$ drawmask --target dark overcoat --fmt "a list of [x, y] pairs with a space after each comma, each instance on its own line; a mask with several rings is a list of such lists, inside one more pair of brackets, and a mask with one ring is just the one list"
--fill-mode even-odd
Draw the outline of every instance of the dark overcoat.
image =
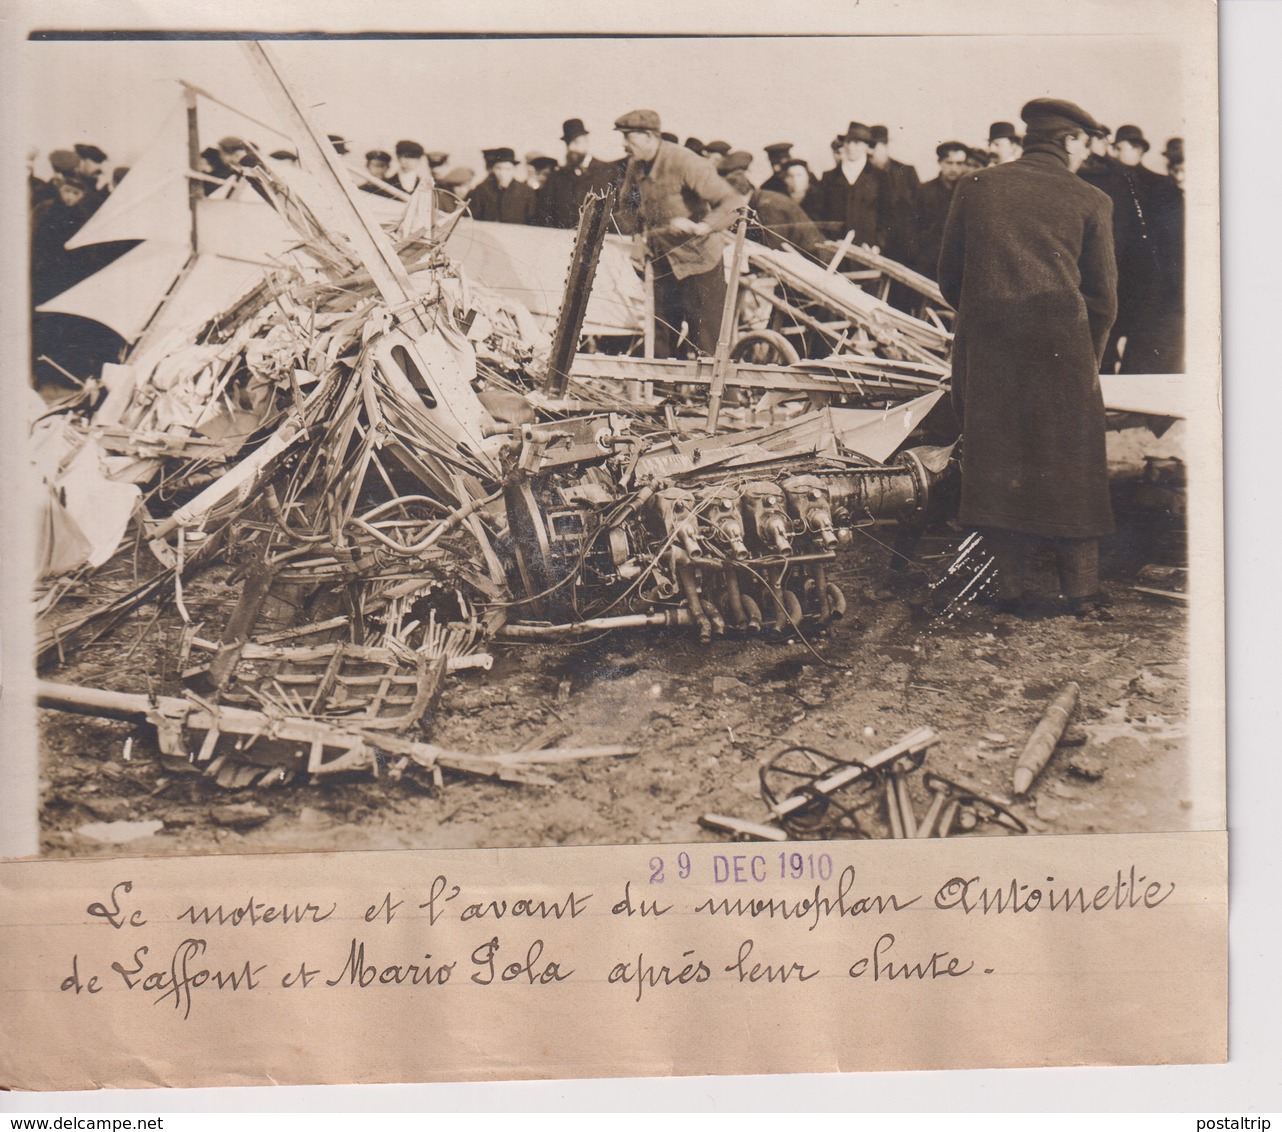
[[889, 238], [890, 204], [890, 189], [885, 173], [868, 162], [852, 185], [847, 182], [840, 165], [824, 173], [815, 192], [819, 204], [820, 220], [826, 222], [825, 229], [837, 238], [843, 238], [846, 232], [854, 230], [856, 243], [884, 248]]
[[505, 189], [499, 186], [495, 177], [491, 174], [472, 190], [467, 199], [473, 218], [480, 221], [520, 224], [530, 224], [536, 215], [536, 192], [523, 182], [513, 180]]
[[953, 365], [953, 399], [964, 430], [962, 493], [959, 517], [963, 524], [1055, 537], [1093, 538], [1113, 531], [1105, 449], [1105, 421], [1098, 367], [1116, 311], [1116, 277], [1110, 198], [1072, 173], [1061, 150], [1033, 145], [1020, 159], [965, 176], [958, 185], [945, 227], [939, 265], [939, 281], [944, 297], [958, 309]]
[[566, 229], [578, 227], [581, 206], [590, 192], [610, 195], [622, 178], [623, 170], [621, 163], [592, 159], [586, 168], [564, 165], [553, 171], [538, 194], [539, 207], [536, 223], [542, 226]]

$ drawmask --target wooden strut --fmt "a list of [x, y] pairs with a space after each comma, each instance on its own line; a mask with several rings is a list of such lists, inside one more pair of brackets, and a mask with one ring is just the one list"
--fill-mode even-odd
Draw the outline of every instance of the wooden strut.
[[[132, 722], [147, 722], [156, 727], [162, 751], [172, 756], [187, 757], [183, 729], [207, 733], [201, 754], [213, 755], [209, 736], [224, 734], [249, 738], [245, 748], [261, 737], [297, 745], [303, 768], [316, 775], [363, 770], [376, 766], [376, 753], [407, 758], [424, 769], [443, 768], [471, 776], [523, 784], [554, 785], [553, 781], [522, 769], [523, 765], [602, 757], [630, 757], [639, 753], [639, 748], [621, 745], [590, 748], [557, 748], [487, 757], [450, 750], [436, 745], [360, 728], [343, 728], [305, 717], [276, 716], [248, 709], [213, 705], [186, 698], [125, 693], [42, 680], [37, 682], [37, 703], [44, 708]], [[325, 750], [338, 751], [336, 756], [324, 761]]]

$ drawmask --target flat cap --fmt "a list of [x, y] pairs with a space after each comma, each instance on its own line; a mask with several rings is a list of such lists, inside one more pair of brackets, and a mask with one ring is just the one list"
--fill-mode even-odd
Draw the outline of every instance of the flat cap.
[[787, 142], [777, 142], [764, 146], [764, 152], [774, 161], [782, 160], [790, 155], [793, 143]]
[[704, 153], [715, 153], [724, 157], [731, 152], [731, 147], [729, 143], [723, 140], [715, 140], [708, 143], [704, 148]]
[[727, 154], [721, 161], [719, 165], [719, 170], [722, 175], [735, 172], [745, 172], [750, 166], [753, 159], [751, 154], [745, 151], [734, 151]]
[[421, 144], [411, 140], [399, 140], [395, 145], [395, 152], [397, 157], [402, 157], [416, 159], [424, 156], [424, 150]]
[[1150, 144], [1144, 136], [1140, 127], [1132, 124], [1119, 126], [1114, 137], [1114, 144], [1126, 142], [1141, 148], [1146, 151], [1150, 148]]
[[530, 153], [525, 156], [525, 164], [535, 169], [555, 169], [559, 163], [557, 159], [545, 154], [539, 153]]
[[229, 135], [222, 138], [218, 141], [218, 148], [224, 152], [230, 152], [239, 149], [248, 149], [246, 142], [242, 139], [238, 137]]
[[872, 134], [868, 127], [862, 123], [855, 121], [851, 121], [848, 126], [847, 130], [842, 137], [844, 141], [861, 141], [868, 144], [872, 143]]
[[937, 145], [935, 152], [938, 159], [943, 160], [949, 153], [959, 151], [969, 156], [970, 152], [970, 147], [964, 142], [957, 140], [950, 140]]
[[692, 136], [687, 138], [683, 144], [684, 148], [688, 149], [695, 153], [700, 155], [704, 152], [705, 146], [701, 139]]
[[99, 163], [107, 161], [107, 154], [97, 146], [86, 143], [77, 143], [74, 147], [75, 152], [80, 158]]
[[660, 117], [654, 110], [632, 110], [614, 121], [613, 128], [618, 131], [647, 131], [659, 133], [661, 129]]
[[380, 161], [386, 163], [390, 163], [392, 159], [391, 154], [382, 150], [375, 149], [368, 151], [365, 155], [365, 160], [368, 162]]
[[73, 150], [59, 149], [51, 152], [48, 159], [51, 167], [55, 172], [65, 174], [74, 172], [79, 165], [79, 157]]
[[434, 169], [446, 164], [449, 157], [448, 153], [441, 151], [427, 151], [426, 156], [430, 167]]
[[475, 173], [471, 168], [459, 166], [443, 174], [437, 178], [437, 184], [449, 188], [457, 187], [471, 182], [475, 177]]
[[872, 144], [885, 143], [889, 142], [889, 136], [888, 127], [884, 125], [874, 125], [868, 128]]
[[679, 140], [678, 136], [674, 133], [664, 131], [660, 135], [662, 140], [673, 144], [677, 144]]
[[1022, 121], [1031, 128], [1044, 129], [1053, 129], [1063, 127], [1081, 128], [1092, 134], [1099, 130], [1099, 123], [1089, 114], [1075, 103], [1059, 99], [1040, 98], [1029, 101], [1022, 109], [1020, 116]]
[[501, 163], [510, 163], [515, 164], [516, 159], [514, 150], [508, 146], [482, 150], [482, 153], [487, 169]]
[[989, 130], [988, 143], [1001, 139], [1020, 140], [1020, 135], [1012, 123], [1005, 121], [999, 121], [991, 124]]
[[810, 167], [805, 159], [797, 157], [790, 157], [781, 163], [784, 170], [796, 167], [801, 167], [809, 171]]

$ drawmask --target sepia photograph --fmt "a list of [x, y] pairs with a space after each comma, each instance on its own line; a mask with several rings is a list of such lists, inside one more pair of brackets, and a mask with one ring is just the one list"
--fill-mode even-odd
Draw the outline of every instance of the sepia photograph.
[[0, 1085], [22, 1091], [180, 1088], [860, 1075], [923, 1069], [981, 1092], [1001, 1068], [1181, 1066], [1185, 1084], [1229, 1059], [1219, 113], [1215, 12], [1196, 0], [1138, 0], [1137, 5], [885, 4], [608, 11], [590, 2], [532, 8], [395, 5], [377, 18], [323, 3], [201, 15], [186, 4], [96, 8], [62, 0], [14, 24], [8, 133], [15, 172], [2, 192], [11, 242], [5, 402], [0, 824], [0, 994], [13, 1008]]
[[46, 857], [1167, 832], [1222, 826], [1223, 753], [1217, 737], [1222, 711], [1214, 680], [1191, 702], [1189, 603], [1215, 600], [1216, 574], [1191, 585], [1190, 538], [1218, 539], [1218, 516], [1189, 514], [1190, 479], [1218, 494], [1215, 406], [1218, 372], [1186, 365], [1185, 274], [1213, 278], [1218, 265], [1185, 256], [1186, 193], [1215, 197], [1216, 153], [1190, 131], [1181, 38], [1153, 36], [271, 38], [32, 34], [25, 118], [29, 196], [30, 380], [22, 403], [38, 526], [35, 608], [40, 853]]

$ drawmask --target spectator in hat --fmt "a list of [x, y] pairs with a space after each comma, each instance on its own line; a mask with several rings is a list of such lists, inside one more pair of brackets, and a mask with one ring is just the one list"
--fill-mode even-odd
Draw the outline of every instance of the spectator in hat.
[[435, 197], [435, 206], [440, 214], [447, 215], [457, 211], [463, 206], [468, 188], [476, 177], [474, 171], [467, 167], [456, 167], [440, 175], [436, 182]]
[[940, 291], [958, 311], [952, 373], [952, 401], [962, 425], [964, 452], [959, 519], [962, 526], [980, 530], [996, 562], [1000, 602], [1013, 613], [1025, 597], [1024, 567], [1032, 546], [1043, 538], [1053, 540], [1067, 609], [1085, 617], [1107, 619], [1099, 577], [1099, 539], [1113, 531], [1105, 442], [1105, 416], [1099, 381], [1099, 363], [1116, 310], [1116, 277], [1109, 198], [1073, 174], [1085, 157], [1095, 120], [1074, 103], [1041, 97], [1026, 104], [1020, 114], [1027, 130], [1021, 159], [960, 178], [946, 223], [939, 265]]
[[713, 140], [704, 147], [703, 156], [713, 165], [714, 169], [719, 169], [722, 161], [732, 151], [729, 143], [723, 140]]
[[91, 248], [70, 250], [65, 247], [66, 242], [79, 231], [92, 214], [93, 209], [88, 195], [97, 188], [94, 181], [75, 172], [59, 173], [55, 196], [38, 205], [31, 214], [31, 297], [33, 307], [61, 293], [87, 277], [96, 269]]
[[824, 174], [817, 191], [824, 228], [830, 234], [839, 238], [852, 230], [857, 243], [882, 249], [888, 242], [890, 214], [890, 190], [885, 173], [868, 160], [873, 133], [863, 123], [852, 121], [842, 139], [841, 160], [837, 167]]
[[784, 164], [791, 159], [792, 142], [776, 142], [765, 146], [764, 150], [771, 167], [771, 175], [760, 187], [765, 191], [787, 194], [783, 173]]
[[[869, 130], [872, 140], [869, 156], [870, 164], [884, 174], [887, 188], [886, 234], [882, 252], [889, 258], [909, 266], [917, 259], [916, 230], [917, 197], [922, 186], [915, 168], [892, 157], [889, 153], [889, 131], [885, 125], [873, 125]], [[899, 310], [910, 311], [918, 305], [919, 299], [916, 293], [902, 284], [892, 281], [887, 295], [888, 301]]]
[[563, 165], [550, 174], [543, 188], [539, 211], [540, 223], [545, 226], [564, 229], [577, 226], [582, 205], [589, 192], [612, 195], [622, 177], [626, 162], [603, 162], [592, 156], [590, 134], [581, 118], [571, 118], [563, 122], [561, 139], [565, 145], [566, 155]]
[[35, 172], [35, 163], [39, 156], [39, 149], [32, 147], [27, 150], [26, 159], [28, 179], [29, 197], [28, 204], [29, 210], [46, 200], [51, 199], [56, 195], [56, 188], [51, 182], [37, 176]]
[[442, 151], [428, 151], [425, 155], [427, 159], [429, 168], [435, 178], [437, 170], [442, 168], [449, 162], [449, 153]]
[[659, 115], [651, 110], [634, 110], [615, 120], [614, 128], [622, 134], [628, 162], [619, 200], [626, 228], [642, 232], [654, 277], [656, 355], [665, 357], [676, 356], [677, 337], [684, 322], [689, 343], [702, 355], [714, 354], [726, 292], [723, 256], [727, 243], [727, 232], [744, 198], [712, 170], [707, 162], [680, 146], [663, 140]]
[[386, 186], [389, 181], [392, 162], [392, 154], [380, 149], [372, 149], [365, 154], [365, 171], [369, 178], [359, 185], [360, 191], [388, 199], [400, 199], [392, 192]]
[[387, 179], [388, 184], [406, 193], [411, 193], [426, 173], [430, 173], [426, 163], [423, 145], [415, 141], [402, 139], [395, 144], [395, 153], [397, 168], [391, 177]]
[[697, 155], [702, 156], [705, 148], [705, 143], [696, 137], [690, 136], [684, 141], [684, 147]]
[[1118, 273], [1118, 312], [1104, 360], [1104, 372], [1143, 373], [1175, 373], [1183, 371], [1183, 196], [1172, 180], [1143, 166], [1143, 158], [1151, 146], [1137, 125], [1122, 125], [1113, 136], [1113, 159], [1108, 174], [1097, 183], [1113, 200], [1113, 231]]
[[747, 198], [750, 220], [747, 237], [773, 250], [794, 250], [818, 262], [823, 262], [819, 250], [823, 237], [816, 225], [788, 195], [752, 186], [746, 171], [751, 159], [750, 154], [731, 152], [722, 164], [720, 175], [738, 192]]
[[1101, 125], [1098, 131], [1092, 133], [1089, 143], [1089, 154], [1078, 171], [1078, 175], [1097, 187], [1104, 189], [1104, 183], [1111, 174], [1113, 162], [1109, 137], [1111, 132], [1107, 126]]
[[939, 172], [935, 178], [922, 185], [918, 197], [915, 222], [916, 234], [916, 256], [914, 266], [919, 273], [935, 280], [945, 224], [957, 185], [968, 172], [967, 157], [968, 147], [960, 140], [945, 141], [936, 147]]
[[516, 179], [516, 157], [513, 149], [506, 147], [483, 150], [488, 176], [468, 195], [468, 202], [473, 218], [480, 221], [520, 224], [530, 224], [535, 216], [535, 191], [527, 184]]
[[526, 173], [524, 180], [536, 193], [542, 190], [550, 174], [557, 166], [556, 159], [548, 155], [537, 152], [530, 152], [525, 155], [524, 162]]
[[1023, 153], [1022, 138], [1012, 123], [1003, 121], [991, 123], [988, 139], [988, 152], [994, 164], [1004, 164], [1018, 159]]
[[101, 178], [108, 155], [100, 148], [95, 145], [84, 143], [77, 143], [73, 148], [79, 160], [77, 170], [80, 176], [87, 178], [97, 183]]

